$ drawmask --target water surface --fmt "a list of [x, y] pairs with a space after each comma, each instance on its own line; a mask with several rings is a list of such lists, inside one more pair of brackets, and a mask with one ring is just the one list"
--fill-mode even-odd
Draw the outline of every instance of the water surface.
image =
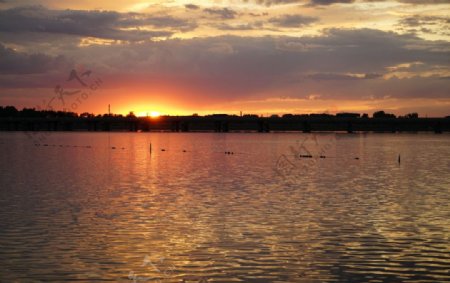
[[[429, 134], [320, 134], [284, 133], [269, 134], [231, 133], [50, 133], [44, 134], [0, 133], [0, 282], [183, 282], [198, 282], [202, 279], [215, 282], [434, 282], [450, 280], [450, 136]], [[313, 158], [298, 158], [309, 154]]]

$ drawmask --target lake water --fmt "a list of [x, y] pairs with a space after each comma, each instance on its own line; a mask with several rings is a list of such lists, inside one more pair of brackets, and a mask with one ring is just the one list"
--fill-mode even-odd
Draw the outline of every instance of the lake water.
[[41, 133], [28, 135], [18, 132], [0, 134], [0, 282], [183, 282], [320, 282], [434, 282], [450, 280], [450, 134], [406, 134], [198, 133]]

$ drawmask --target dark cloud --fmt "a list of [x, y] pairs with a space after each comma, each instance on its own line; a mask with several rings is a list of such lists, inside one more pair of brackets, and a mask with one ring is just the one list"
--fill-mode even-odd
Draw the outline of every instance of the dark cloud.
[[[252, 1], [255, 2], [259, 4], [268, 6], [273, 5], [279, 5], [295, 3], [300, 3], [305, 2], [302, 0], [256, 0]], [[244, 0], [244, 2], [248, 2], [250, 0]]]
[[263, 22], [259, 21], [257, 22], [244, 24], [232, 25], [226, 23], [222, 23], [215, 25], [216, 28], [220, 30], [231, 30], [235, 31], [244, 30], [250, 30], [261, 29], [263, 26]]
[[306, 78], [317, 80], [359, 80], [376, 79], [382, 77], [382, 75], [373, 73], [369, 74], [359, 75], [353, 74], [327, 73], [314, 73], [316, 74], [311, 74], [306, 76]]
[[310, 79], [322, 81], [320, 80], [356, 80], [361, 78], [358, 78], [358, 77], [346, 74], [330, 73], [317, 73], [306, 76], [306, 77]]
[[[141, 26], [150, 25], [157, 28], [169, 28], [182, 31], [189, 31], [193, 30], [197, 27], [197, 23], [192, 21], [174, 17], [166, 15], [160, 16], [149, 16], [141, 14], [134, 14], [128, 13], [119, 23], [120, 25], [133, 26], [137, 26], [137, 27]], [[129, 15], [137, 15], [137, 17], [132, 17]]]
[[275, 5], [291, 4], [295, 3], [302, 4], [307, 4], [312, 6], [321, 5], [329, 5], [342, 3], [345, 4], [353, 3], [356, 0], [255, 0], [254, 2], [258, 3], [259, 4], [268, 6]]
[[258, 17], [267, 16], [270, 14], [266, 12], [263, 13], [249, 13], [248, 15], [255, 17]]
[[236, 17], [237, 13], [237, 12], [231, 9], [227, 8], [207, 8], [203, 11], [211, 15], [224, 19], [232, 19]]
[[[355, 2], [355, 0], [252, 0], [242, 0], [245, 2], [251, 1], [259, 4], [268, 6], [275, 5], [294, 4], [292, 3], [305, 4], [312, 6], [325, 6], [335, 4], [350, 4]], [[396, 0], [397, 2], [409, 4], [425, 5], [440, 4], [447, 4], [450, 2], [447, 0]], [[361, 0], [367, 2], [382, 2], [386, 0]]]
[[[138, 84], [156, 83], [162, 81], [189, 89], [194, 88], [202, 99], [206, 99], [205, 95], [212, 99], [245, 97], [259, 92], [267, 92], [271, 89], [282, 92], [293, 87], [298, 95], [319, 90], [323, 97], [341, 92], [341, 97], [365, 95], [376, 95], [379, 89], [391, 92], [385, 85], [389, 81], [381, 78], [381, 74], [389, 73], [389, 67], [410, 62], [424, 62], [419, 72], [410, 74], [423, 83], [429, 80], [434, 82], [438, 79], [421, 77], [421, 73], [447, 62], [450, 57], [450, 44], [446, 42], [427, 41], [411, 35], [402, 35], [370, 29], [352, 30], [332, 29], [321, 36], [289, 37], [240, 37], [226, 36], [185, 40], [172, 40], [128, 46], [96, 46], [89, 48], [89, 53], [98, 60], [99, 66], [108, 66], [108, 70], [113, 73], [133, 69], [133, 79]], [[399, 93], [394, 95], [409, 95], [400, 90], [405, 89], [414, 93], [409, 86], [400, 87], [404, 84], [417, 85], [412, 78], [408, 79], [389, 80], [390, 88], [398, 84]], [[449, 96], [448, 87], [444, 88], [444, 83], [440, 83], [434, 88], [433, 96]], [[359, 86], [356, 90], [352, 90], [353, 83]], [[142, 78], [137, 80], [136, 73], [141, 74]]]
[[406, 17], [400, 20], [400, 24], [403, 25], [412, 27], [416, 27], [424, 25], [440, 25], [444, 24], [449, 25], [450, 23], [450, 17], [429, 16], [413, 15], [415, 16], [412, 16]]
[[375, 79], [379, 78], [383, 76], [382, 74], [374, 73], [369, 73], [364, 75], [364, 79]]
[[422, 33], [437, 34], [446, 36], [450, 35], [450, 17], [434, 16], [428, 16], [414, 15], [412, 16], [404, 17], [399, 21], [398, 25], [400, 29], [409, 33], [415, 34], [416, 33]]
[[[131, 13], [121, 13], [110, 11], [59, 10], [50, 10], [40, 6], [28, 6], [4, 10], [0, 10], [0, 32], [6, 32], [13, 33], [20, 32], [51, 33], [71, 35], [86, 37], [93, 37], [105, 39], [135, 41], [145, 40], [155, 37], [166, 37], [172, 35], [175, 30], [185, 31], [195, 29], [197, 25], [191, 21], [176, 18], [169, 16], [150, 16], [145, 14]], [[152, 26], [163, 30], [143, 30], [138, 28], [144, 25]]]
[[[442, 41], [428, 41], [412, 35], [403, 35], [371, 29], [331, 29], [319, 36], [287, 37], [249, 37], [227, 36], [178, 40], [170, 40], [141, 44], [85, 47], [81, 49], [69, 50], [60, 49], [60, 54], [82, 57], [87, 54], [101, 65], [106, 65], [117, 68], [133, 64], [137, 70], [142, 66], [142, 71], [154, 69], [159, 72], [166, 70], [170, 73], [185, 70], [188, 74], [194, 69], [202, 70], [206, 74], [216, 73], [221, 74], [229, 72], [230, 75], [254, 74], [264, 72], [276, 78], [291, 73], [344, 73], [375, 74], [384, 73], [388, 67], [403, 63], [422, 62], [424, 67], [429, 66], [447, 64], [450, 57], [450, 43]], [[218, 45], [228, 47], [223, 49], [216, 49]], [[222, 54], [216, 50], [228, 50]]]
[[281, 27], [298, 27], [305, 26], [318, 21], [318, 18], [306, 16], [298, 15], [283, 15], [281, 16], [272, 18], [268, 21], [275, 25]]
[[22, 53], [17, 52], [0, 44], [0, 74], [32, 74], [43, 73], [54, 70], [59, 70], [64, 67], [68, 68], [69, 62], [65, 57], [61, 55], [53, 57], [45, 54], [39, 53], [30, 54]]
[[193, 4], [186, 4], [185, 7], [186, 9], [197, 10], [201, 7], [200, 6]]
[[434, 4], [449, 4], [449, 1], [447, 0], [396, 0], [399, 2], [411, 4], [427, 5]]
[[[107, 81], [110, 88], [120, 88], [124, 85], [148, 89], [155, 87], [176, 87], [191, 95], [176, 99], [206, 103], [267, 97], [270, 93], [301, 98], [312, 93], [321, 95], [322, 99], [364, 99], [364, 97], [381, 97], [388, 95], [395, 97], [425, 97], [429, 98], [438, 97], [450, 98], [448, 80], [442, 79], [448, 72], [448, 58], [450, 58], [450, 43], [441, 41], [429, 41], [410, 35], [400, 35], [395, 33], [369, 29], [350, 30], [332, 29], [321, 35], [297, 37], [249, 37], [227, 36], [200, 38], [182, 40], [174, 39], [136, 44], [96, 45], [70, 50], [59, 50], [65, 58], [72, 58], [76, 62], [87, 62]], [[399, 70], [403, 73], [409, 73], [407, 77], [398, 78], [393, 67], [413, 62], [421, 62], [412, 68]], [[22, 64], [21, 70], [25, 69], [36, 71], [39, 65], [46, 65], [37, 59], [31, 65]], [[3, 49], [3, 57], [7, 58], [17, 56], [12, 51]], [[56, 61], [55, 57], [45, 55], [48, 61]], [[9, 69], [15, 64], [10, 61], [4, 69]], [[19, 58], [27, 58], [32, 55], [21, 54]], [[434, 75], [430, 76], [427, 71], [432, 71]]]
[[341, 3], [346, 4], [352, 3], [355, 1], [353, 0], [312, 0], [308, 3], [311, 5], [329, 5]]

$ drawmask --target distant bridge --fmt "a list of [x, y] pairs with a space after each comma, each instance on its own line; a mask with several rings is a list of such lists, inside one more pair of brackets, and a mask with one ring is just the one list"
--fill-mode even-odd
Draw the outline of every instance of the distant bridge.
[[139, 117], [94, 117], [90, 118], [78, 117], [50, 118], [0, 118], [0, 131], [129, 131], [133, 132], [140, 131], [196, 132], [318, 132], [322, 131], [349, 132], [419, 132], [423, 131], [439, 133], [450, 132], [450, 118], [364, 118], [342, 117], [310, 117], [306, 116], [290, 117], [265, 117], [213, 116], [162, 116], [157, 118]]

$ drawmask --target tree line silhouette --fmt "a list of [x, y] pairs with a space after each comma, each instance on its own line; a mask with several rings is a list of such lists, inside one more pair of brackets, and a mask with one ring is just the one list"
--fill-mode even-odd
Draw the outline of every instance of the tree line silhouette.
[[24, 108], [20, 110], [13, 106], [0, 106], [0, 117], [5, 118], [10, 118], [8, 117], [14, 118], [18, 117], [19, 118], [66, 118], [91, 118], [98, 117], [96, 118], [107, 117], [135, 117], [134, 113], [132, 112], [125, 116], [121, 114], [100, 114], [96, 115], [91, 113], [85, 112], [80, 114], [73, 112], [60, 111], [48, 110], [37, 110], [34, 108]]
[[[13, 106], [0, 106], [0, 117], [4, 118], [9, 117], [36, 118], [61, 118], [65, 117], [76, 118], [91, 118], [98, 117], [96, 118], [107, 117], [127, 117], [135, 118], [136, 116], [132, 111], [125, 116], [121, 114], [94, 114], [86, 112], [79, 114], [74, 112], [70, 112], [49, 110], [37, 110], [34, 108], [24, 108], [20, 111]], [[369, 114], [349, 113], [338, 113], [335, 115], [324, 113], [319, 114], [285, 114], [281, 116], [277, 115], [273, 115], [270, 117], [274, 118], [313, 117], [318, 117], [323, 118], [330, 117], [353, 118], [369, 118]], [[372, 116], [374, 118], [419, 118], [419, 114], [415, 112], [407, 114], [403, 116], [399, 116], [383, 111], [375, 111]], [[220, 117], [235, 116], [237, 115], [218, 114], [208, 115], [209, 116]], [[257, 114], [247, 114], [242, 117], [259, 117]], [[192, 116], [198, 116], [196, 113]]]

